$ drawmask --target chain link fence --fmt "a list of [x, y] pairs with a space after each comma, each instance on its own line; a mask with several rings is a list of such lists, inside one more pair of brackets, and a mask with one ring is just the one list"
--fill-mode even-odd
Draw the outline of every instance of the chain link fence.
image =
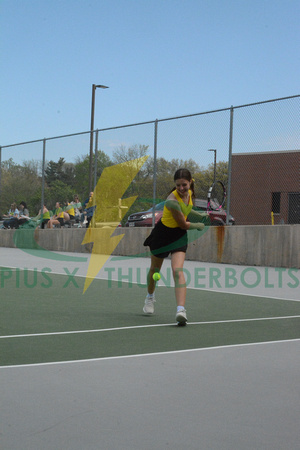
[[[300, 95], [182, 116], [95, 130], [93, 154], [89, 153], [91, 131], [2, 146], [0, 150], [0, 214], [5, 214], [11, 202], [25, 200], [36, 213], [43, 203], [56, 201], [50, 195], [52, 189], [57, 197], [70, 199], [76, 192], [82, 198], [88, 195], [92, 164], [92, 186], [95, 186], [104, 168], [110, 165], [147, 154], [149, 158], [143, 167], [138, 178], [132, 185], [129, 193], [139, 196], [128, 213], [147, 209], [164, 198], [173, 185], [173, 174], [178, 167], [184, 165], [190, 169], [195, 179], [196, 197], [205, 200], [216, 171], [216, 178], [226, 183], [228, 195], [225, 207], [234, 218], [237, 225], [279, 224], [300, 224]], [[60, 178], [49, 184], [50, 161], [58, 163], [63, 157], [63, 170]]]

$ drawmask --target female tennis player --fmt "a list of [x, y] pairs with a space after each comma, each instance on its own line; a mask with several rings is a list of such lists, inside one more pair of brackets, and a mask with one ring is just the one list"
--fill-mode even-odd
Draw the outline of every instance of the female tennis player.
[[[155, 282], [153, 278], [153, 274], [160, 271], [165, 258], [171, 253], [171, 262], [172, 272], [175, 284], [175, 294], [177, 306], [176, 321], [179, 325], [186, 325], [187, 319], [185, 306], [186, 298], [186, 288], [185, 277], [182, 269], [184, 264], [188, 241], [187, 238], [187, 230], [196, 229], [203, 230], [204, 224], [199, 221], [208, 214], [192, 211], [193, 201], [195, 197], [194, 190], [194, 182], [188, 169], [181, 168], [176, 171], [174, 175], [175, 186], [168, 196], [164, 206], [162, 218], [153, 229], [151, 233], [143, 244], [150, 247], [151, 255], [151, 264], [148, 276], [148, 291], [143, 309], [144, 313], [149, 314], [153, 314], [154, 310], [155, 294]], [[197, 223], [192, 223], [187, 220], [188, 215], [196, 217]]]

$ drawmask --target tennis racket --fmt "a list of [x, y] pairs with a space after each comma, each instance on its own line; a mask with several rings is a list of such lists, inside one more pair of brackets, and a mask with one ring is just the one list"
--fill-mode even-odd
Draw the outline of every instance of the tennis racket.
[[207, 202], [207, 211], [217, 211], [219, 210], [224, 206], [226, 197], [226, 190], [224, 184], [220, 181], [215, 181], [208, 191]]

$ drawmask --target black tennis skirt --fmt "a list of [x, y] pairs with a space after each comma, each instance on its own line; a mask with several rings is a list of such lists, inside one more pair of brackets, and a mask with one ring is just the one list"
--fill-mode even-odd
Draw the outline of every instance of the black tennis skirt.
[[181, 251], [186, 252], [188, 243], [187, 234], [186, 230], [184, 230], [178, 227], [174, 228], [170, 228], [164, 225], [160, 220], [153, 229], [149, 235], [144, 242], [144, 246], [149, 246], [152, 254], [155, 256], [162, 258], [166, 258], [170, 254]]

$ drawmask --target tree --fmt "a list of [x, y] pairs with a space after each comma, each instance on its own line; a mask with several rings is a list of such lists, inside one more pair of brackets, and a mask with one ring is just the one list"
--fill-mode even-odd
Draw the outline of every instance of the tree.
[[[214, 179], [214, 164], [210, 164], [206, 169], [203, 169], [197, 173], [194, 174], [195, 184], [195, 189], [196, 197], [203, 199], [207, 199], [207, 194], [209, 189], [213, 183]], [[224, 161], [221, 161], [216, 164], [216, 179], [222, 181], [227, 188], [228, 180], [228, 162]]]
[[55, 180], [52, 184], [50, 189], [46, 192], [45, 199], [47, 200], [47, 204], [50, 208], [54, 208], [56, 202], [60, 202], [63, 205], [66, 201], [70, 202], [74, 199], [73, 198], [74, 193], [72, 187], [60, 180]]
[[[114, 164], [123, 164], [124, 168], [123, 176], [128, 178], [128, 188], [124, 194], [124, 197], [129, 197], [135, 195], [140, 195], [142, 185], [145, 179], [145, 174], [142, 167], [134, 178], [132, 173], [137, 169], [133, 165], [133, 161], [147, 156], [148, 148], [150, 146], [142, 145], [133, 145], [127, 149], [122, 145], [113, 152], [113, 160]], [[134, 180], [131, 183], [130, 180]]]
[[[15, 163], [12, 158], [2, 162], [0, 209], [1, 214], [6, 213], [11, 203], [15, 202], [19, 203], [24, 200], [27, 204], [31, 215], [36, 215], [41, 206], [42, 179], [41, 163], [36, 161], [23, 161], [22, 165]], [[45, 178], [44, 197], [46, 205], [52, 209], [57, 201], [64, 202], [67, 198], [70, 202], [76, 192], [83, 201], [88, 195], [89, 175], [89, 155], [85, 155], [75, 159], [75, 164], [66, 162], [62, 156], [57, 162], [49, 161], [45, 170]], [[174, 186], [173, 176], [176, 170], [181, 167], [188, 167], [195, 181], [195, 193], [197, 198], [206, 199], [208, 190], [214, 179], [214, 165], [212, 164], [205, 168], [201, 167], [193, 160], [173, 159], [169, 161], [164, 158], [157, 158], [157, 165], [155, 202], [157, 203], [165, 199], [167, 194]], [[154, 160], [150, 155], [132, 182], [129, 182], [129, 187], [122, 197], [138, 196], [127, 215], [137, 211], [146, 210], [153, 206]], [[98, 151], [97, 168], [97, 181], [105, 168], [115, 164], [125, 163], [146, 156], [149, 150], [149, 146], [140, 144], [129, 147], [121, 146], [114, 151], [112, 159], [102, 151]], [[227, 188], [228, 182], [228, 162], [221, 161], [216, 164], [216, 178], [224, 183]], [[127, 176], [132, 167], [130, 163], [123, 176]]]
[[59, 180], [70, 186], [72, 186], [74, 182], [75, 177], [74, 164], [70, 163], [66, 163], [63, 157], [60, 157], [58, 161], [59, 162], [49, 161], [45, 170], [45, 179], [49, 187], [56, 181]]
[[45, 179], [49, 187], [52, 183], [58, 179], [60, 179], [63, 171], [63, 165], [65, 161], [64, 158], [61, 157], [58, 162], [55, 162], [51, 160], [48, 163], [46, 168], [45, 169]]
[[123, 145], [119, 146], [113, 153], [113, 162], [114, 164], [118, 164], [134, 160], [142, 157], [147, 156], [149, 146], [147, 145], [143, 145], [139, 144], [141, 145], [134, 145], [128, 148], [128, 149]]
[[[89, 194], [88, 190], [89, 182], [89, 155], [83, 155], [82, 157], [77, 157], [75, 161], [74, 172], [74, 183], [73, 185], [74, 189], [81, 199], [86, 198]], [[113, 163], [109, 157], [101, 150], [97, 152], [97, 171], [96, 176], [97, 182], [102, 172], [106, 167], [110, 167]], [[93, 166], [94, 168], [95, 155], [93, 155]]]
[[0, 211], [6, 213], [11, 203], [15, 201], [18, 205], [22, 201], [26, 201], [30, 213], [34, 213], [35, 209], [35, 204], [31, 203], [31, 199], [37, 190], [41, 189], [41, 179], [39, 175], [39, 163], [34, 161], [24, 161], [23, 166], [14, 163], [12, 159], [2, 162], [1, 190]]

